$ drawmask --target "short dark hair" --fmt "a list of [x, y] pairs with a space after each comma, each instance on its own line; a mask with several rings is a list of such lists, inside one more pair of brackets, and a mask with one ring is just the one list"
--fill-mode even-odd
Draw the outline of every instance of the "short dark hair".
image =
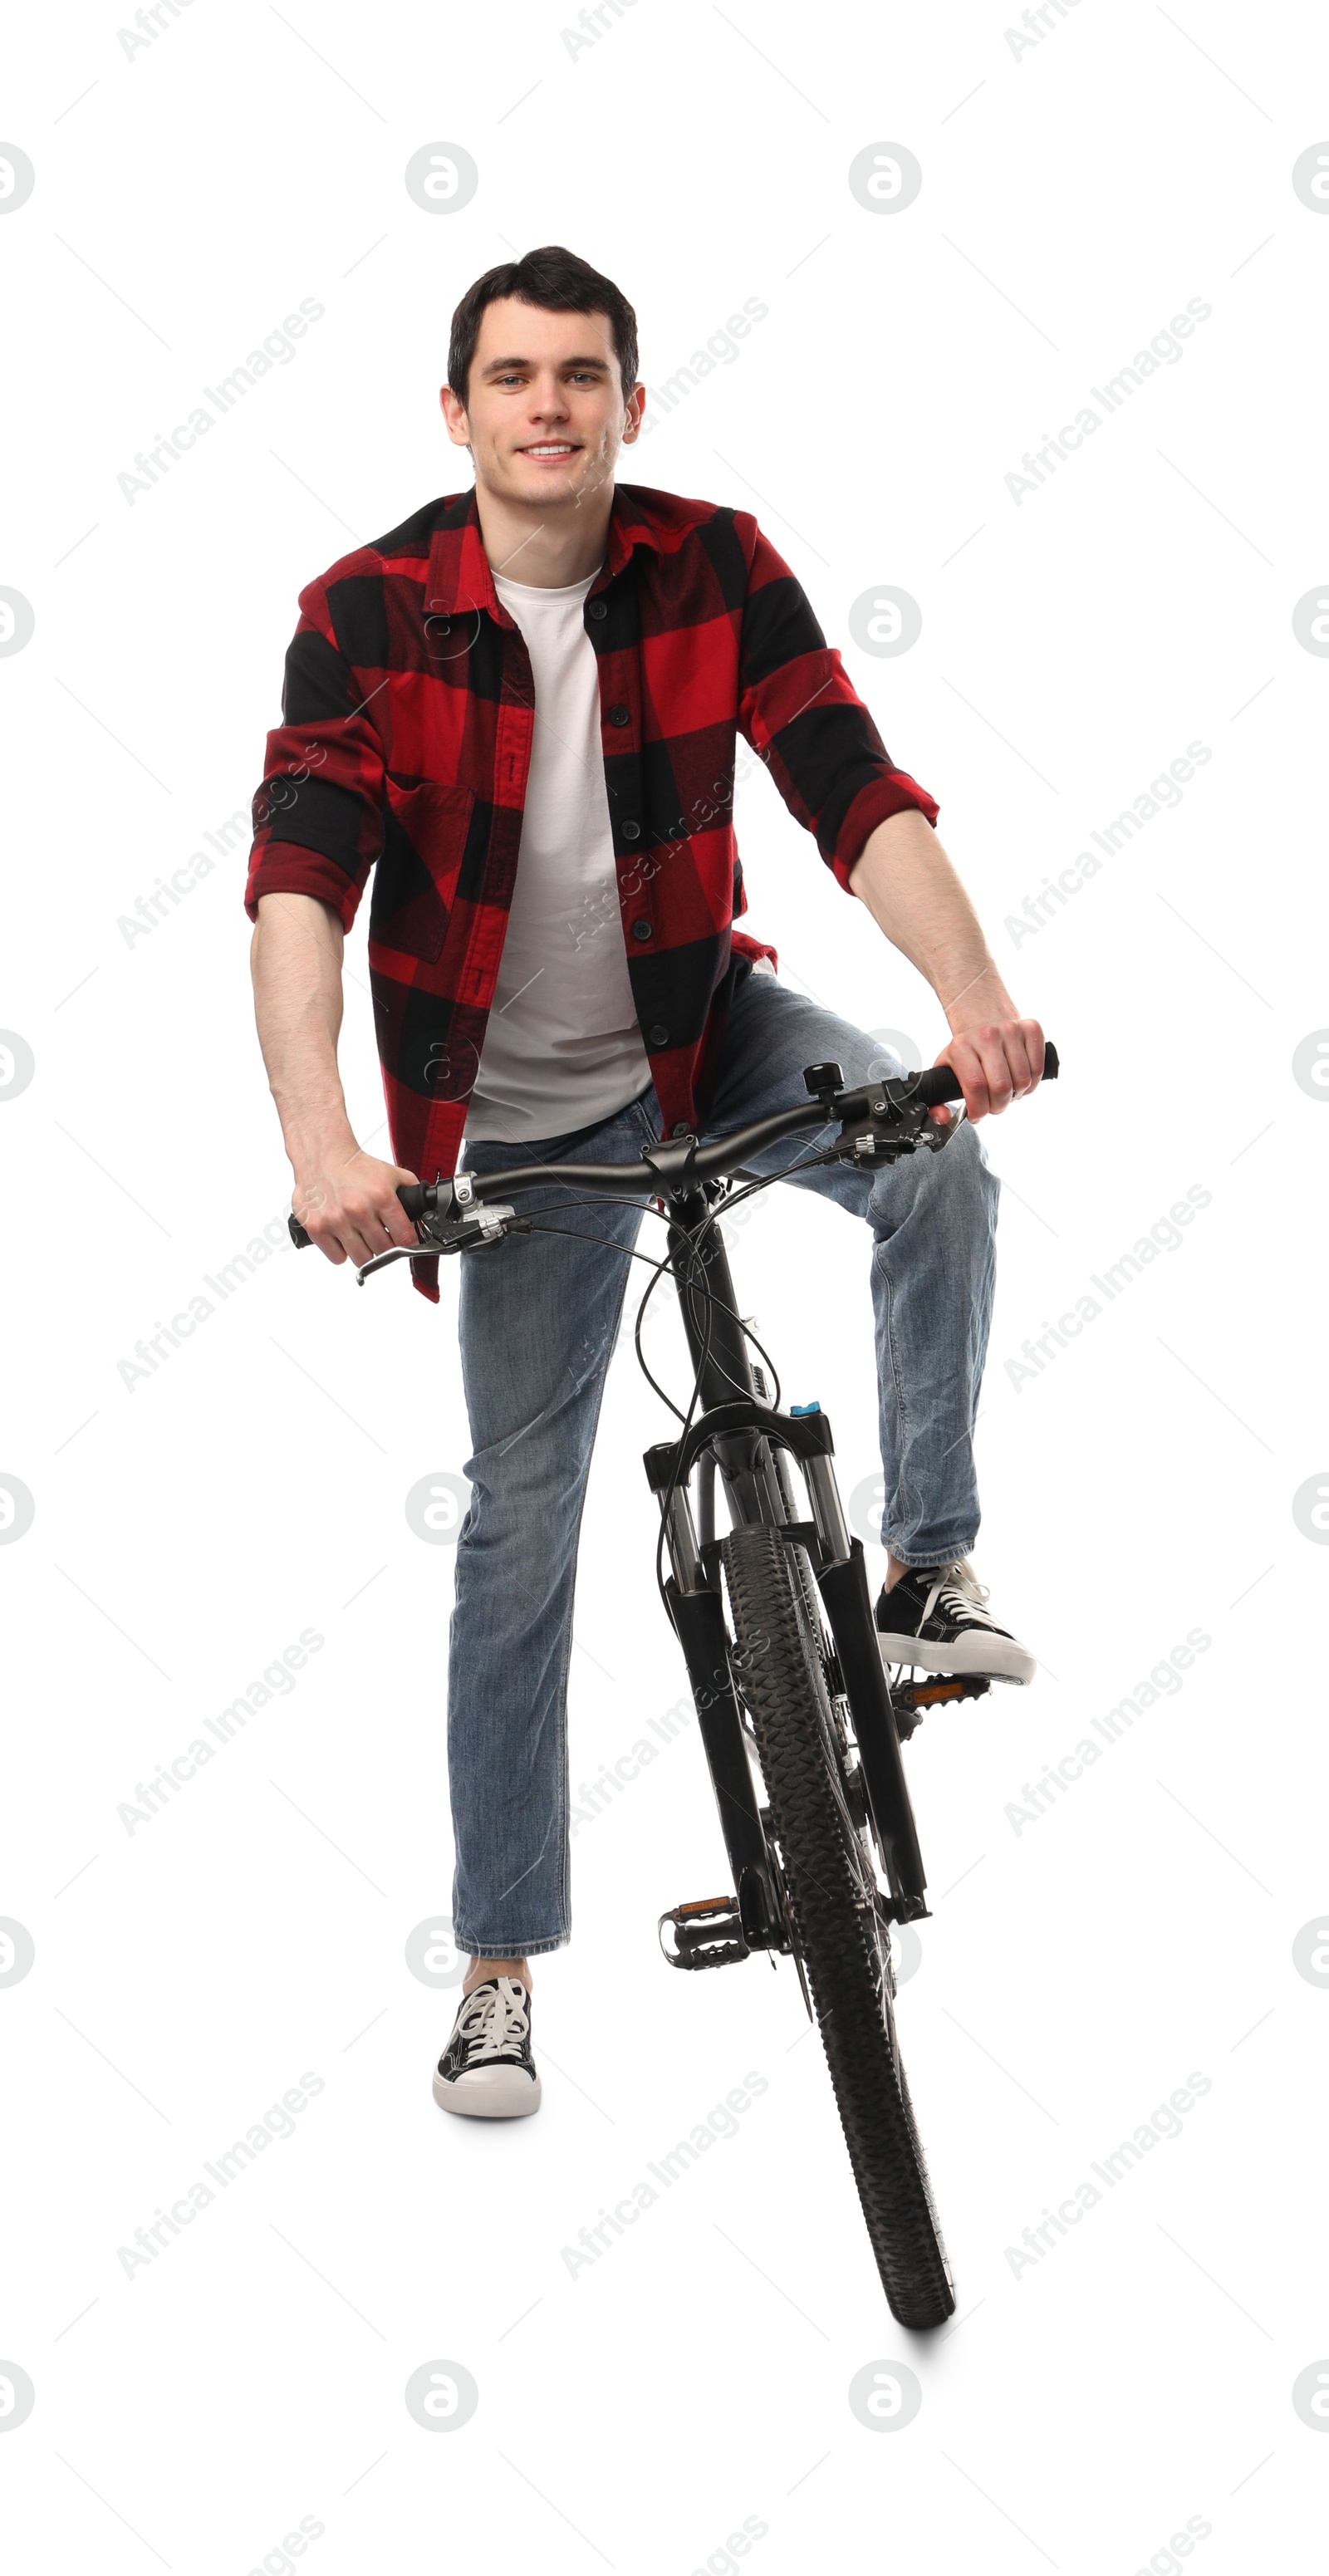
[[625, 398], [637, 382], [638, 340], [635, 312], [618, 287], [577, 255], [554, 244], [531, 251], [519, 259], [496, 266], [477, 279], [462, 298], [452, 317], [448, 358], [448, 383], [464, 404], [467, 400], [469, 377], [483, 313], [495, 301], [511, 298], [549, 310], [603, 313], [608, 319]]

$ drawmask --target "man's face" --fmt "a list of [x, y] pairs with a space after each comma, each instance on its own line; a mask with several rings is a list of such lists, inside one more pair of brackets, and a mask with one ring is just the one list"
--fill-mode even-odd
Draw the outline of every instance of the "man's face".
[[498, 499], [543, 509], [574, 508], [611, 478], [620, 445], [636, 440], [646, 389], [637, 385], [625, 401], [607, 315], [600, 313], [564, 313], [505, 298], [488, 306], [483, 314], [464, 407], [453, 390], [443, 387], [440, 398], [451, 441], [471, 448], [477, 481]]

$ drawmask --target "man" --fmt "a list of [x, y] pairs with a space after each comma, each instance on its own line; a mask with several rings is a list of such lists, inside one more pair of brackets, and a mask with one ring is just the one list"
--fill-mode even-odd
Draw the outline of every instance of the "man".
[[[980, 1519], [970, 1445], [990, 1314], [997, 1187], [972, 1126], [1034, 1088], [1044, 1067], [1039, 1024], [1019, 1018], [934, 829], [936, 801], [892, 762], [793, 576], [747, 513], [614, 482], [643, 420], [635, 316], [617, 287], [564, 249], [547, 248], [488, 272], [457, 306], [441, 403], [450, 439], [472, 455], [474, 491], [436, 501], [308, 586], [287, 663], [282, 725], [270, 735], [247, 890], [259, 1035], [294, 1174], [294, 1211], [334, 1264], [417, 1240], [395, 1194], [402, 1181], [452, 1175], [465, 1134], [469, 1167], [636, 1159], [648, 1138], [723, 1133], [801, 1097], [805, 1064], [838, 1059], [851, 1083], [900, 1068], [857, 1029], [781, 983], [774, 951], [731, 928], [746, 904], [731, 824], [735, 729], [742, 730], [837, 879], [935, 988], [953, 1033], [941, 1056], [962, 1081], [968, 1115], [940, 1155], [915, 1154], [872, 1176], [840, 1165], [793, 1175], [870, 1223], [889, 1571], [876, 1614], [887, 1660], [1028, 1682], [1034, 1658], [988, 1616], [968, 1558]], [[613, 1201], [578, 1210], [546, 1193], [566, 1234], [514, 1237], [460, 1268], [460, 1346], [472, 1442], [450, 1643], [448, 1760], [456, 1852], [453, 1927], [471, 1962], [434, 2095], [449, 2110], [505, 2117], [536, 2109], [529, 1960], [569, 1938], [566, 1690], [578, 1533], [595, 1428], [642, 1210]], [[349, 1127], [337, 1067], [342, 945], [372, 867], [369, 960], [395, 1163], [365, 1153]], [[758, 1167], [783, 1172], [810, 1148], [774, 1147]], [[437, 1261], [420, 1260], [414, 1284], [436, 1300]]]

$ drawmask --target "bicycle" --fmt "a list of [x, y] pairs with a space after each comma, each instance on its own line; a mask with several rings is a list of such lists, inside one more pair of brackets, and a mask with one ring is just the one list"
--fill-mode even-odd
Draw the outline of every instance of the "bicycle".
[[[955, 2292], [896, 2036], [891, 1928], [927, 1918], [926, 1879], [900, 1750], [929, 1706], [986, 1694], [982, 1676], [919, 1678], [917, 1668], [882, 1664], [861, 1540], [849, 1533], [834, 1475], [831, 1425], [817, 1402], [782, 1410], [774, 1364], [738, 1313], [719, 1221], [728, 1210], [785, 1175], [747, 1172], [744, 1159], [797, 1132], [840, 1122], [835, 1143], [798, 1168], [845, 1159], [866, 1170], [916, 1150], [942, 1151], [960, 1123], [931, 1121], [928, 1110], [963, 1098], [950, 1067], [845, 1089], [842, 1067], [827, 1061], [804, 1069], [809, 1098], [702, 1146], [695, 1136], [653, 1143], [635, 1163], [534, 1165], [398, 1189], [418, 1243], [385, 1249], [356, 1272], [360, 1283], [398, 1260], [483, 1251], [515, 1231], [566, 1232], [509, 1203], [537, 1186], [576, 1190], [576, 1204], [643, 1195], [667, 1226], [667, 1253], [652, 1268], [633, 1336], [641, 1368], [683, 1426], [644, 1453], [647, 1476], [661, 1508], [655, 1579], [685, 1659], [735, 1892], [677, 1904], [657, 1919], [663, 1955], [679, 1970], [715, 1969], [763, 1952], [790, 1955], [824, 2050], [871, 2245], [891, 2312], [904, 2327], [935, 2328], [954, 2312]], [[667, 1267], [675, 1280], [695, 1378], [686, 1414], [659, 1387], [641, 1352], [646, 1304]], [[717, 1475], [732, 1526], [715, 1534]], [[800, 1513], [790, 1462], [802, 1477], [807, 1510]], [[312, 1240], [292, 1214], [289, 1231], [299, 1247]], [[1043, 1078], [1060, 1070], [1049, 1043]]]

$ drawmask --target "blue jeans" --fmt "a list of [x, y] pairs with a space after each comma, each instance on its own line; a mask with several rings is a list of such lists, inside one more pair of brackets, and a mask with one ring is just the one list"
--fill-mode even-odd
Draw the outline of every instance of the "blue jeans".
[[[533, 1233], [462, 1258], [459, 1317], [461, 1360], [473, 1453], [464, 1464], [472, 1494], [458, 1540], [449, 1663], [448, 1761], [456, 1856], [452, 1914], [458, 1947], [479, 1956], [532, 1956], [558, 1948], [570, 1938], [569, 1815], [566, 1702], [579, 1526], [603, 1391], [630, 1278], [646, 1284], [641, 1266], [601, 1243]], [[991, 1312], [997, 1184], [975, 1132], [963, 1123], [941, 1155], [918, 1152], [872, 1174], [839, 1164], [801, 1173], [789, 1167], [833, 1142], [836, 1126], [786, 1139], [746, 1164], [829, 1198], [869, 1223], [883, 1481], [882, 1541], [904, 1564], [933, 1565], [968, 1553], [980, 1523], [971, 1441]], [[804, 1098], [803, 1067], [838, 1060], [850, 1084], [903, 1068], [862, 1032], [765, 973], [749, 972], [734, 995], [712, 1113], [701, 1130], [708, 1140]], [[518, 1145], [476, 1140], [466, 1152], [467, 1168], [488, 1173], [532, 1161], [632, 1161], [660, 1132], [654, 1085], [599, 1125]], [[554, 1224], [628, 1248], [636, 1243], [643, 1207], [611, 1201], [565, 1210], [570, 1191], [542, 1191]]]

